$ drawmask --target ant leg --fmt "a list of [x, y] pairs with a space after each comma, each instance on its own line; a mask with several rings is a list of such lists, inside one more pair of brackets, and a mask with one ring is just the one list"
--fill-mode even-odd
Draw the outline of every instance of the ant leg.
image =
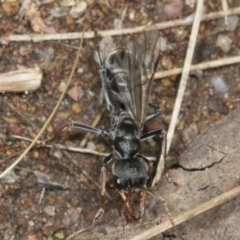
[[106, 101], [107, 108], [113, 115], [114, 113], [114, 107], [111, 101], [109, 96], [106, 82], [107, 80], [106, 69], [102, 67], [102, 68], [99, 69], [100, 76], [102, 84], [102, 88], [104, 97]]
[[147, 164], [149, 168], [152, 168], [153, 166], [153, 162], [145, 157], [144, 155], [140, 154], [137, 155], [137, 156], [142, 158]]
[[95, 33], [95, 43], [97, 50], [98, 57], [100, 62], [100, 67], [99, 72], [101, 80], [103, 93], [105, 100], [106, 100], [107, 108], [113, 115], [114, 113], [114, 107], [110, 99], [108, 92], [107, 85], [106, 83], [108, 78], [107, 79], [106, 69], [103, 64], [101, 57], [100, 51], [99, 50], [98, 37], [97, 32], [93, 32]]
[[166, 131], [162, 129], [156, 129], [158, 130], [154, 130], [150, 132], [146, 133], [141, 136], [141, 141], [144, 141], [150, 139], [148, 138], [152, 138], [157, 135], [161, 134], [163, 137], [163, 139], [166, 138]]
[[139, 220], [143, 215], [145, 210], [146, 190], [144, 189], [143, 188], [140, 192], [139, 208], [138, 206], [139, 212], [137, 217], [135, 213], [131, 202], [131, 191], [128, 192], [128, 194], [123, 192], [119, 192], [119, 193], [123, 200], [123, 204], [121, 210], [121, 214], [122, 222], [124, 233], [124, 239], [126, 239], [126, 231], [125, 227], [127, 224], [124, 214], [126, 209], [130, 217], [135, 220]]
[[128, 193], [123, 192], [119, 192], [119, 193], [123, 200], [124, 201], [121, 213], [123, 217], [124, 215], [124, 210], [127, 209], [128, 213], [131, 218], [135, 220], [139, 220], [143, 215], [145, 210], [146, 190], [144, 189], [140, 191], [139, 209], [139, 212], [137, 217], [136, 214], [133, 208], [133, 206], [131, 200], [131, 192], [129, 189]]
[[123, 206], [121, 211], [121, 215], [124, 216], [124, 212], [126, 208], [127, 210], [129, 215], [132, 219], [137, 220], [140, 218], [137, 218], [135, 213], [131, 202], [130, 199], [131, 192], [128, 192], [128, 194], [124, 192], [119, 192], [119, 193], [123, 200]]
[[139, 209], [139, 218], [141, 218], [143, 216], [145, 209], [146, 192], [145, 188], [144, 190], [143, 188], [140, 192], [140, 196]]
[[[165, 175], [169, 182], [173, 183], [172, 179], [170, 178], [166, 172], [166, 166], [167, 148], [167, 135], [166, 131], [162, 129], [157, 129], [159, 130], [155, 130], [142, 135], [141, 137], [141, 141], [144, 141], [155, 136], [159, 134], [162, 135], [162, 141], [161, 154], [160, 161], [158, 164], [156, 175], [161, 175], [157, 178], [160, 179], [163, 173], [165, 173]], [[144, 157], [142, 158], [146, 161]], [[156, 176], [155, 177], [156, 179]]]
[[102, 135], [106, 134], [106, 132], [102, 130], [86, 125], [80, 124], [76, 122], [71, 122], [68, 127], [79, 129], [84, 130], [88, 132], [90, 132], [98, 135]]
[[[141, 141], [144, 141], [155, 136], [159, 134], [161, 134], [163, 138], [162, 141], [161, 153], [160, 162], [157, 164], [159, 165], [157, 169], [156, 175], [161, 175], [158, 179], [163, 175], [164, 172], [165, 176], [169, 182], [174, 184], [175, 185], [179, 185], [175, 182], [174, 182], [168, 174], [166, 170], [166, 166], [167, 150], [167, 134], [165, 130], [159, 129], [157, 130], [155, 130], [142, 135], [141, 137]], [[145, 157], [141, 155], [141, 156], [145, 161], [148, 165], [149, 160], [145, 158]], [[155, 182], [151, 184], [154, 185], [155, 183]], [[156, 176], [155, 177], [156, 179]]]
[[100, 220], [104, 214], [105, 200], [104, 196], [106, 191], [106, 165], [110, 163], [111, 162], [113, 158], [113, 154], [110, 154], [104, 158], [103, 165], [101, 169], [101, 200], [101, 207], [96, 214], [93, 221], [93, 225], [97, 220]]
[[159, 196], [147, 189], [145, 189], [145, 191], [159, 200], [163, 203], [164, 203], [165, 209], [168, 215], [169, 220], [171, 223], [175, 231], [180, 239], [184, 240], [181, 235], [179, 231], [176, 227], [175, 223], [174, 223], [172, 215], [168, 207], [167, 203], [165, 199]]
[[163, 158], [164, 162], [164, 170], [165, 168], [166, 161], [167, 149], [167, 135], [166, 131], [162, 129], [157, 129], [159, 130], [155, 130], [142, 135], [141, 137], [141, 141], [144, 141], [155, 136], [159, 134], [161, 134], [163, 139], [162, 138], [162, 142], [161, 157]]
[[146, 115], [145, 122], [146, 122], [151, 120], [155, 118], [160, 115], [161, 111], [160, 107], [157, 105], [150, 103], [148, 105], [153, 108], [154, 108], [154, 112], [151, 114], [147, 116]]
[[124, 201], [121, 209], [121, 217], [122, 221], [123, 233], [124, 240], [127, 239], [126, 236], [126, 230], [125, 226], [128, 224], [125, 217], [124, 213], [126, 209], [126, 205]]

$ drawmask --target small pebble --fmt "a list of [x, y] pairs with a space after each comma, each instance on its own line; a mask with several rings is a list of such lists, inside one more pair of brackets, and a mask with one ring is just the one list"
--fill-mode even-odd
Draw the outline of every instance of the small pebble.
[[32, 51], [30, 48], [24, 46], [20, 46], [20, 47], [19, 51], [22, 56], [26, 56], [28, 54]]
[[84, 11], [85, 12], [87, 8], [87, 3], [84, 1], [80, 1], [80, 2], [75, 5], [77, 6], [73, 6], [71, 9], [69, 13], [71, 17], [75, 19], [78, 18], [83, 15]]
[[50, 151], [51, 156], [52, 156], [60, 160], [62, 157], [62, 151], [58, 149], [54, 149], [54, 147], [52, 151]]
[[5, 183], [9, 184], [14, 183], [18, 180], [19, 177], [12, 171], [11, 171], [5, 175], [6, 176], [1, 179], [1, 183]]
[[80, 74], [82, 74], [84, 72], [83, 67], [82, 69], [81, 67], [77, 69], [77, 73]]
[[226, 27], [226, 30], [231, 31], [235, 31], [238, 26], [239, 22], [239, 20], [238, 16], [234, 15], [230, 16], [228, 16], [227, 19], [227, 25], [224, 23], [226, 23], [225, 18], [220, 18], [218, 21], [218, 26], [224, 28]]
[[196, 5], [196, 0], [185, 0], [185, 4], [192, 8]]
[[216, 44], [223, 52], [227, 53], [231, 50], [231, 46], [232, 42], [230, 38], [228, 36], [220, 34], [221, 35], [218, 35], [217, 39]]
[[87, 144], [87, 148], [92, 150], [96, 150], [96, 145], [91, 141], [90, 140]]
[[58, 18], [66, 16], [69, 12], [69, 9], [64, 7], [59, 7], [55, 8], [51, 9], [51, 10], [50, 12], [53, 17]]
[[66, 119], [69, 118], [70, 114], [69, 110], [68, 112], [66, 111], [61, 111], [63, 112], [58, 112], [57, 115], [58, 118]]
[[2, 2], [1, 5], [1, 9], [3, 13], [9, 16], [15, 14], [16, 14], [17, 10], [18, 12], [19, 5], [18, 1], [0, 1]]
[[122, 20], [118, 18], [115, 18], [113, 21], [114, 30], [115, 29], [121, 29], [122, 27]]
[[163, 52], [167, 50], [167, 39], [161, 36], [160, 36], [159, 40], [159, 44], [158, 47], [159, 45], [159, 50]]
[[82, 108], [80, 104], [78, 102], [74, 102], [71, 107], [72, 111], [77, 114], [81, 112]]
[[66, 83], [63, 81], [61, 81], [57, 88], [60, 93], [64, 92], [66, 88]]
[[209, 100], [208, 105], [209, 109], [220, 114], [224, 114], [225, 115], [229, 113], [229, 109], [226, 105], [222, 100], [222, 99], [214, 97], [210, 97]]
[[65, 213], [64, 211], [64, 216], [62, 220], [63, 225], [66, 226], [72, 225], [74, 224], [78, 221], [80, 213], [81, 213], [82, 209], [80, 208], [74, 208], [73, 207], [69, 208]]
[[30, 227], [31, 225], [31, 227], [34, 226], [34, 223], [31, 219], [28, 223]]
[[33, 157], [34, 159], [38, 159], [39, 157], [39, 152], [35, 150], [33, 153]]
[[69, 97], [75, 101], [77, 101], [81, 99], [83, 95], [83, 91], [81, 87], [79, 86], [74, 86], [73, 88], [68, 91], [68, 93]]
[[135, 18], [135, 12], [133, 11], [132, 10], [129, 14], [129, 20], [133, 21]]
[[228, 91], [229, 89], [229, 88], [225, 82], [220, 76], [216, 75], [215, 75], [211, 78], [211, 82], [215, 89], [219, 91], [220, 92], [224, 93]]
[[43, 210], [47, 215], [51, 216], [55, 216], [55, 207], [53, 206], [46, 206]]
[[182, 15], [182, 13], [183, 5], [182, 0], [170, 0], [164, 7], [164, 11], [168, 19], [174, 19]]
[[61, 6], [66, 7], [74, 6], [76, 3], [76, 1], [74, 0], [61, 0], [60, 3]]
[[51, 133], [53, 132], [53, 129], [52, 125], [48, 125], [47, 130], [50, 134]]
[[55, 56], [55, 52], [53, 48], [49, 47], [45, 48], [35, 48], [34, 51], [36, 55], [40, 58], [44, 58], [43, 59], [51, 61], [54, 57]]
[[182, 133], [183, 137], [183, 141], [185, 142], [189, 142], [188, 143], [192, 141], [198, 134], [199, 130], [198, 132], [198, 126], [194, 123], [192, 123], [188, 128], [184, 129]]

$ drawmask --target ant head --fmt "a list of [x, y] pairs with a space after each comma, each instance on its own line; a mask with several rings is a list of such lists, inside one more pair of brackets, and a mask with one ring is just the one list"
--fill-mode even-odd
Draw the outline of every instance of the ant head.
[[150, 179], [149, 174], [149, 170], [148, 166], [143, 159], [139, 158], [131, 158], [129, 159], [122, 159], [115, 161], [115, 162], [112, 167], [112, 170], [115, 182], [115, 186], [117, 190], [122, 191], [127, 191], [131, 190], [133, 192], [147, 187], [149, 179]]

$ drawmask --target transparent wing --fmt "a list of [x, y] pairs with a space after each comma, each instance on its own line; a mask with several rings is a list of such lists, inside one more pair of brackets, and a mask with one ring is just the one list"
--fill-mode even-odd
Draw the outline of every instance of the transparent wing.
[[156, 26], [151, 25], [145, 28], [143, 33], [132, 35], [129, 40], [125, 38], [123, 43], [116, 45], [119, 46], [109, 52], [104, 60], [104, 66], [107, 72], [108, 92], [116, 112], [120, 110], [126, 110], [133, 118], [140, 128], [142, 127], [145, 121], [147, 108], [149, 101], [152, 85], [154, 75], [158, 63], [159, 55], [159, 51], [156, 47], [159, 37], [159, 32]]
[[[147, 109], [151, 92], [154, 75], [158, 64], [159, 58], [159, 51], [157, 47], [159, 36], [159, 32], [156, 26], [152, 25], [146, 27], [143, 33], [134, 35], [126, 47], [126, 51], [128, 55], [128, 67], [126, 63], [125, 66], [129, 68], [127, 68], [129, 74], [128, 78], [118, 80], [118, 86], [122, 101], [128, 112], [133, 116], [136, 123], [141, 127], [142, 127], [145, 121]], [[121, 87], [125, 84], [126, 87]], [[126, 83], [123, 83], [125, 79]]]

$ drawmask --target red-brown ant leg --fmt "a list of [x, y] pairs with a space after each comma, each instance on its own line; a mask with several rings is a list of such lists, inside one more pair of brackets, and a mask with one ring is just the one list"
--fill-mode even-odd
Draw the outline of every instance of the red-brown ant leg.
[[146, 190], [144, 189], [143, 188], [140, 192], [140, 196], [139, 211], [139, 217], [137, 218], [141, 218], [143, 216], [145, 209], [146, 194]]
[[128, 213], [131, 218], [135, 220], [139, 220], [143, 215], [145, 210], [146, 190], [144, 189], [140, 191], [139, 209], [139, 216], [136, 216], [135, 212], [134, 211], [133, 206], [130, 199], [131, 198], [131, 194], [130, 190], [128, 194], [127, 194], [123, 192], [119, 192], [119, 193], [123, 200], [124, 204], [122, 208], [121, 214], [124, 215], [124, 212], [126, 208], [128, 212]]
[[126, 228], [125, 227], [127, 224], [126, 217], [125, 219], [124, 213], [126, 209], [126, 205], [124, 200], [121, 210], [121, 213], [122, 223], [124, 238], [124, 240], [126, 239]]
[[112, 160], [113, 154], [111, 154], [104, 158], [104, 162], [102, 167], [101, 170], [101, 179], [100, 177], [101, 186], [100, 184], [101, 190], [101, 207], [96, 214], [93, 221], [93, 224], [97, 221], [101, 219], [104, 214], [105, 201], [105, 197], [104, 197], [106, 190], [106, 165]]
[[[134, 212], [132, 204], [128, 195], [129, 194], [127, 194], [124, 192], [119, 192], [120, 196], [122, 197], [124, 206], [122, 207], [122, 211], [123, 210], [127, 209], [128, 212], [130, 217], [135, 220], [137, 220], [137, 219]], [[124, 214], [124, 212], [121, 213]]]

